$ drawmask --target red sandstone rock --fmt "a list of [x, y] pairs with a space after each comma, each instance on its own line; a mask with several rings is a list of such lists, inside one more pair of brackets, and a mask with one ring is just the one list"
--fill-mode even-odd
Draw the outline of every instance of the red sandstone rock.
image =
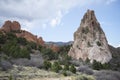
[[9, 21], [6, 21], [4, 25], [2, 26], [2, 30], [6, 31], [4, 32], [16, 31], [20, 31], [21, 27], [19, 23], [16, 21], [10, 22], [12, 21], [7, 20]]
[[[12, 22], [8, 20], [9, 21], [6, 21], [0, 30], [1, 31], [9, 32], [14, 31], [15, 31], [16, 36], [18, 37], [22, 37], [26, 39], [27, 41], [34, 42], [43, 46], [46, 45], [43, 43], [45, 43], [43, 39], [41, 38], [43, 37], [37, 38], [38, 37], [29, 32], [24, 30], [21, 30], [21, 26], [20, 26], [19, 22], [15, 21]], [[17, 32], [18, 31], [20, 32]]]

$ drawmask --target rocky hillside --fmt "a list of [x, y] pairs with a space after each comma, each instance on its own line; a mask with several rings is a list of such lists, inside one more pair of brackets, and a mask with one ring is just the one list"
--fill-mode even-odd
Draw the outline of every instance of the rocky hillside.
[[27, 41], [37, 43], [39, 45], [46, 46], [47, 48], [51, 48], [54, 52], [58, 52], [59, 50], [59, 46], [55, 44], [45, 44], [45, 42], [42, 37], [38, 37], [35, 35], [25, 30], [21, 30], [21, 26], [19, 22], [15, 21], [12, 22], [8, 20], [8, 22], [7, 20], [1, 28], [0, 27], [0, 32], [4, 33], [8, 33], [12, 32], [13, 33], [19, 38], [25, 38]]
[[110, 65], [111, 65], [113, 70], [120, 71], [120, 47], [116, 48], [112, 47], [114, 46], [109, 45], [109, 48], [112, 54], [112, 59], [110, 61]]
[[15, 21], [11, 22], [12, 21], [6, 21], [2, 27], [1, 27], [0, 31], [4, 33], [14, 32], [15, 33], [17, 37], [21, 37], [26, 39], [27, 41], [36, 43], [42, 45], [44, 45], [44, 41], [43, 41], [42, 37], [39, 37], [39, 38], [35, 35], [34, 35], [31, 33], [27, 31], [23, 30], [21, 30], [21, 26], [19, 22]]
[[74, 34], [74, 41], [73, 45], [70, 50], [68, 54], [70, 56], [76, 59], [80, 59], [80, 58], [84, 60], [88, 59], [87, 58], [91, 60], [89, 61], [93, 62], [93, 60], [95, 60], [99, 62], [104, 63], [109, 62], [111, 59], [112, 58], [111, 53], [109, 49], [107, 40], [105, 35], [101, 27], [100, 26], [99, 22], [97, 20], [93, 10], [87, 10], [87, 11], [83, 17], [83, 20], [82, 18], [81, 23], [79, 27], [75, 33]]

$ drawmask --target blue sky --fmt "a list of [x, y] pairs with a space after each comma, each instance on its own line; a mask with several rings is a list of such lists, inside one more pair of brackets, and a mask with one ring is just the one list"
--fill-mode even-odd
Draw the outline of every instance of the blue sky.
[[87, 9], [91, 9], [94, 10], [98, 21], [100, 22], [101, 26], [105, 33], [109, 44], [113, 45], [114, 46], [120, 46], [120, 36], [119, 38], [120, 32], [120, 1], [118, 0], [0, 0], [0, 26], [2, 26], [5, 20], [16, 20], [20, 22], [22, 29], [28, 30], [29, 31], [36, 35], [41, 36], [42, 36], [45, 41], [56, 41], [54, 42], [60, 41], [65, 42], [73, 40], [73, 33], [76, 31], [80, 24], [80, 22], [84, 14], [87, 10]]

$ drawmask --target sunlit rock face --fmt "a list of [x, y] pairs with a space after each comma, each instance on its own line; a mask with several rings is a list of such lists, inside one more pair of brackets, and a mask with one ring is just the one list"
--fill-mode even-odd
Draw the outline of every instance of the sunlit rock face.
[[6, 32], [16, 31], [20, 31], [21, 27], [19, 23], [20, 22], [14, 21], [12, 22], [8, 20], [9, 21], [6, 21], [2, 27], [2, 29]]
[[74, 34], [74, 42], [69, 52], [68, 51], [68, 55], [76, 59], [80, 59], [80, 58], [84, 60], [88, 59], [87, 58], [91, 60], [89, 61], [93, 62], [93, 60], [95, 60], [102, 63], [106, 63], [110, 61], [111, 57], [112, 59], [111, 53], [109, 49], [107, 40], [105, 35], [101, 27], [100, 26], [99, 22], [97, 20], [93, 10], [87, 10], [87, 11], [84, 15], [82, 21], [81, 19], [81, 23], [80, 26]]

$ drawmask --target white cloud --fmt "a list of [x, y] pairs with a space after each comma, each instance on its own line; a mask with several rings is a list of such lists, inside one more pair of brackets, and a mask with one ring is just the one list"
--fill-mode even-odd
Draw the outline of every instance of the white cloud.
[[53, 28], [56, 24], [57, 26], [57, 19], [52, 19], [50, 23], [50, 24]]
[[62, 14], [60, 10], [57, 12], [57, 16], [55, 18], [50, 21], [50, 25], [53, 27], [54, 27], [60, 24], [62, 16]]
[[34, 28], [32, 27], [36, 27], [45, 26], [42, 28], [46, 28], [46, 25], [50, 25], [50, 26], [54, 27], [60, 24], [61, 22], [61, 20], [64, 16], [66, 14], [70, 11], [69, 10], [77, 6], [85, 6], [91, 4], [105, 3], [110, 4], [112, 2], [117, 1], [115, 0], [95, 0], [97, 1], [91, 0], [86, 1], [88, 0], [0, 0], [0, 17], [4, 18], [4, 20], [10, 19], [14, 20], [18, 20], [22, 24], [22, 28], [25, 29], [30, 30]]
[[118, 0], [107, 0], [106, 3], [108, 5]]

